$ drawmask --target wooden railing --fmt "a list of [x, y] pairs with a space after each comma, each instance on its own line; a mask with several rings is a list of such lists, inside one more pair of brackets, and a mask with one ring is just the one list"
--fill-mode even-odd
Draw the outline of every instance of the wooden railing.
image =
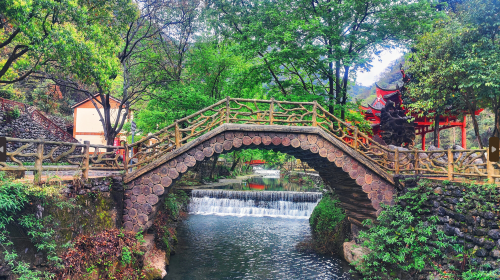
[[[500, 178], [500, 164], [486, 161], [486, 150], [438, 150], [432, 151], [410, 150], [395, 150], [381, 145], [359, 130], [357, 126], [345, 122], [330, 113], [324, 108], [315, 102], [293, 102], [272, 100], [262, 100], [226, 98], [196, 113], [181, 119], [157, 132], [146, 137], [135, 143], [120, 147], [99, 146], [100, 149], [108, 149], [108, 152], [94, 159], [89, 155], [89, 169], [85, 164], [85, 156], [89, 153], [82, 149], [82, 161], [79, 166], [83, 170], [98, 168], [98, 163], [106, 163], [101, 168], [129, 171], [149, 164], [164, 155], [182, 146], [225, 123], [266, 125], [307, 126], [318, 127], [348, 146], [388, 174], [398, 174], [407, 175], [420, 174], [424, 176], [444, 177], [451, 180], [460, 177], [479, 179], [487, 178], [489, 182], [494, 182], [494, 178]], [[119, 163], [116, 154], [117, 149], [124, 149], [125, 159], [123, 163]], [[7, 155], [14, 161], [16, 156], [21, 156], [17, 150]], [[73, 145], [81, 149], [86, 145], [70, 143], [57, 143], [68, 146]], [[133, 149], [137, 149], [136, 153], [130, 158], [128, 152]], [[8, 141], [39, 141], [37, 140], [9, 139]], [[17, 167], [7, 167], [11, 169], [21, 168], [21, 164]], [[88, 147], [98, 147], [92, 144]], [[44, 168], [39, 166], [37, 171]], [[58, 158], [49, 158], [57, 161]], [[34, 156], [31, 154], [22, 156]], [[65, 156], [70, 158], [69, 154]]]
[[[111, 170], [120, 171], [125, 169], [126, 165], [124, 165], [121, 155], [126, 147], [120, 146], [91, 145], [87, 140], [84, 144], [76, 143], [48, 141], [41, 139], [34, 140], [30, 139], [22, 139], [6, 137], [7, 143], [7, 149], [12, 151], [7, 153], [7, 163], [0, 162], [0, 171], [34, 171], [34, 177], [36, 182], [41, 180], [44, 171], [81, 171], [83, 179], [88, 179], [89, 170]], [[30, 163], [34, 165], [26, 165]]]

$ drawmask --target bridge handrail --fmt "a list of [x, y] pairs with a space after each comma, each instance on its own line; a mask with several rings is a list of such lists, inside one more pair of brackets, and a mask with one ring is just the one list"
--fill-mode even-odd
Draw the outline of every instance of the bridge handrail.
[[[111, 146], [90, 144], [87, 140], [84, 144], [78, 143], [50, 141], [43, 139], [23, 139], [6, 137], [7, 143], [7, 154], [8, 162], [0, 162], [0, 171], [35, 171], [35, 175], [40, 174], [35, 177], [35, 181], [40, 181], [42, 171], [81, 170], [84, 179], [88, 178], [88, 170], [122, 170], [126, 169], [126, 162], [122, 159], [127, 147], [119, 146]], [[68, 166], [44, 166], [43, 163], [63, 163]], [[35, 165], [24, 165], [22, 159], [26, 159]]]
[[[486, 178], [491, 182], [500, 177], [500, 164], [486, 161], [487, 149], [459, 150], [435, 150], [431, 151], [396, 149], [391, 149], [378, 143], [361, 131], [356, 125], [345, 122], [332, 114], [316, 102], [299, 102], [234, 98], [228, 97], [204, 109], [178, 120], [174, 123], [134, 143], [120, 147], [36, 140], [8, 138], [8, 142], [30, 143], [42, 145], [42, 153], [46, 153], [43, 157], [39, 157], [40, 150], [36, 154], [36, 161], [41, 164], [32, 170], [40, 171], [44, 168], [40, 162], [51, 160], [52, 162], [65, 160], [70, 163], [80, 163], [76, 168], [84, 170], [84, 178], [89, 169], [122, 170], [128, 173], [130, 169], [143, 166], [174, 150], [225, 123], [300, 126], [311, 126], [318, 127], [354, 150], [389, 174], [401, 174], [405, 175], [418, 174], [425, 176], [439, 176], [452, 180], [457, 177], [465, 177]], [[35, 157], [34, 153], [21, 153], [30, 147], [23, 146], [8, 154], [9, 158], [18, 165], [17, 170], [31, 170], [21, 165], [15, 157]], [[54, 151], [62, 147], [73, 150], [80, 149], [80, 156], [65, 152], [63, 156], [53, 157]], [[17, 168], [0, 163], [0, 170], [13, 170]], [[135, 148], [137, 152], [130, 159], [128, 151]], [[125, 161], [119, 163], [119, 154], [124, 154]], [[48, 145], [50, 149], [49, 153], [44, 152], [43, 145]]]

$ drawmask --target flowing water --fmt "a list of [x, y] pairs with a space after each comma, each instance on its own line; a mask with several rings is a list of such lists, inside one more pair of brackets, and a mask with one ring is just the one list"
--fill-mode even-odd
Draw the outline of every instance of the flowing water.
[[310, 241], [310, 229], [308, 219], [321, 197], [321, 193], [315, 192], [267, 191], [198, 190], [193, 190], [189, 210], [190, 216], [180, 224], [177, 235], [179, 242], [176, 248], [176, 254], [171, 258], [166, 279], [350, 279], [347, 271], [351, 268], [338, 258], [318, 254], [301, 245]]
[[189, 212], [193, 214], [211, 215], [226, 215], [244, 217], [242, 216], [263, 217], [274, 217], [308, 219], [321, 197], [321, 193], [314, 192], [299, 192], [265, 191], [260, 192], [250, 191], [205, 190], [192, 190], [192, 198], [189, 207]]

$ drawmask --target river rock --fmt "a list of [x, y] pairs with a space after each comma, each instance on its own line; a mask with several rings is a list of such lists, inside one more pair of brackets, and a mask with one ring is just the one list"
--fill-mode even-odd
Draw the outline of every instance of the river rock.
[[370, 251], [368, 248], [360, 246], [361, 245], [356, 244], [354, 240], [352, 241], [343, 243], [343, 252], [345, 260], [351, 264], [354, 262], [359, 261], [358, 265], [363, 262], [363, 256], [368, 254]]

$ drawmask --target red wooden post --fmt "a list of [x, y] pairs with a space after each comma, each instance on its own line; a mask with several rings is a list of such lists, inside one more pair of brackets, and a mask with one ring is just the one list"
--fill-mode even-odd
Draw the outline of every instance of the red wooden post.
[[426, 136], [425, 138], [426, 133], [424, 131], [422, 134], [422, 150], [425, 150], [425, 146]]
[[461, 128], [462, 135], [461, 140], [462, 148], [466, 149], [466, 120], [466, 116], [464, 116], [463, 122]]

